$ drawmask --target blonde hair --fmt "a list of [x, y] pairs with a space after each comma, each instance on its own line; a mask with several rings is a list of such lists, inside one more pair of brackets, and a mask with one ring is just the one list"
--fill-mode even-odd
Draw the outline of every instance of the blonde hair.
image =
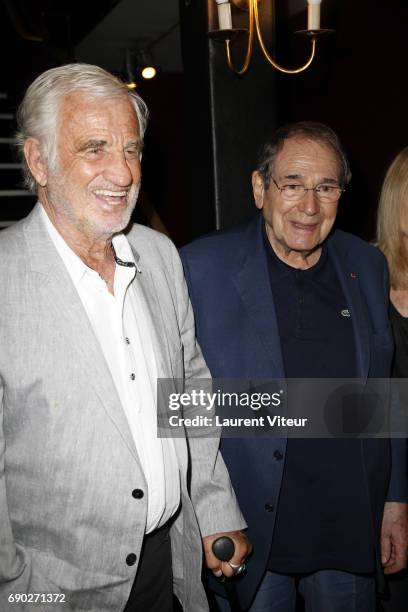
[[390, 273], [391, 287], [395, 289], [408, 289], [408, 248], [402, 234], [400, 226], [402, 208], [405, 200], [408, 196], [408, 147], [405, 147], [395, 158], [388, 169], [382, 187], [377, 216], [377, 244], [387, 258]]
[[36, 183], [25, 160], [24, 151], [24, 142], [31, 137], [36, 138], [40, 144], [41, 150], [45, 158], [51, 166], [55, 164], [56, 154], [56, 140], [58, 113], [61, 102], [65, 96], [76, 92], [94, 97], [105, 98], [114, 98], [127, 97], [133, 106], [138, 119], [140, 136], [142, 142], [146, 127], [148, 116], [147, 106], [140, 96], [130, 89], [120, 79], [98, 66], [81, 63], [63, 65], [46, 71], [37, 77], [28, 89], [17, 113], [17, 121], [18, 129], [15, 140], [18, 152], [23, 165], [23, 176], [25, 185], [30, 191], [36, 192]]

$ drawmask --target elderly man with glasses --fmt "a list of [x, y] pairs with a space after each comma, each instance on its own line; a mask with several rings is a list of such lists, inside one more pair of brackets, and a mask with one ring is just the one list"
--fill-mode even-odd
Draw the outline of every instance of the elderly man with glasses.
[[[255, 203], [260, 212], [256, 219], [238, 228], [204, 237], [184, 248], [182, 257], [196, 318], [197, 336], [212, 375], [221, 378], [273, 379], [294, 378], [311, 379], [388, 377], [393, 350], [387, 313], [388, 277], [385, 261], [378, 250], [354, 236], [333, 229], [340, 197], [350, 178], [348, 162], [335, 132], [321, 123], [303, 122], [281, 127], [264, 146], [252, 180]], [[405, 566], [407, 541], [407, 507], [404, 447], [401, 440], [348, 438], [224, 438], [221, 446], [255, 549], [245, 574], [236, 581], [242, 607], [253, 612], [294, 612], [298, 590], [305, 600], [307, 612], [375, 612], [377, 593], [382, 587], [382, 574], [397, 572]], [[219, 609], [227, 610], [224, 598], [218, 597]]]

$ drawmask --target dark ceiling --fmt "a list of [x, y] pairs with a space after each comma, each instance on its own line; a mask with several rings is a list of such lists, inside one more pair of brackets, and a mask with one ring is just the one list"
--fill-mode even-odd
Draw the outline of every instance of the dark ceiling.
[[[99, 0], [95, 3], [82, 0], [0, 0], [0, 50], [2, 59], [0, 72], [3, 85], [2, 89], [6, 88], [17, 97], [30, 81], [43, 69], [69, 61], [83, 61], [100, 65], [114, 72], [123, 72], [126, 49], [148, 48], [155, 64], [165, 73], [179, 73], [183, 70], [181, 53], [179, 19], [179, 0]], [[305, 20], [305, 0], [276, 0], [276, 8], [278, 15], [292, 16], [302, 12]], [[202, 3], [207, 0], [195, 0]]]
[[150, 46], [155, 62], [165, 72], [178, 72], [182, 70], [178, 23], [178, 0], [120, 0], [100, 0], [96, 3], [79, 0], [0, 0], [0, 51], [2, 59], [0, 70], [3, 90], [7, 89], [12, 96], [18, 96], [33, 77], [46, 68], [73, 60], [98, 64], [115, 72], [121, 72], [124, 68], [125, 50]]
[[28, 83], [43, 69], [75, 59], [75, 47], [99, 21], [117, 5], [118, 0], [100, 0], [96, 3], [87, 3], [80, 0], [60, 0], [56, 2], [49, 0], [0, 0], [0, 51], [2, 60], [0, 70], [2, 84], [1, 89], [8, 92], [11, 98], [18, 97]]

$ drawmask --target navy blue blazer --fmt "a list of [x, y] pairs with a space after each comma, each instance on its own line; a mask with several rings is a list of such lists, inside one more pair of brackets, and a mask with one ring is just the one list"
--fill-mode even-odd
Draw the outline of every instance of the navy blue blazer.
[[[285, 377], [280, 344], [280, 340], [262, 233], [263, 218], [260, 214], [250, 222], [232, 229], [208, 235], [195, 241], [180, 250], [195, 316], [197, 337], [213, 377], [236, 378], [281, 378]], [[390, 375], [393, 344], [388, 314], [388, 274], [384, 257], [377, 249], [358, 238], [336, 230], [327, 240], [329, 256], [334, 265], [352, 317], [358, 373], [358, 378], [376, 377], [385, 378]], [[221, 450], [243, 513], [247, 521], [254, 552], [245, 575], [237, 582], [242, 606], [248, 606], [255, 593], [267, 565], [284, 465], [286, 439], [225, 439], [221, 443]], [[405, 445], [402, 440], [366, 439], [361, 441], [371, 513], [373, 527], [379, 552], [379, 536], [385, 499], [406, 502]], [[213, 580], [211, 587], [219, 590]]]

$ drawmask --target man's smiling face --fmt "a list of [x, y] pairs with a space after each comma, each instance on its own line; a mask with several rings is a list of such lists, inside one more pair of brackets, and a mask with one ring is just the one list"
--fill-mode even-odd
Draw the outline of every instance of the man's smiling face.
[[[337, 203], [320, 203], [313, 190], [307, 191], [298, 202], [286, 201], [272, 179], [266, 189], [259, 173], [255, 172], [253, 176], [254, 197], [257, 207], [262, 210], [266, 225], [267, 234], [271, 245], [278, 257], [290, 265], [297, 266], [297, 262], [315, 252], [327, 237], [334, 223], [337, 212]], [[321, 184], [339, 185], [339, 168], [336, 156], [330, 147], [320, 142], [301, 137], [286, 139], [281, 150], [277, 155], [272, 170], [272, 175], [279, 187], [290, 184], [300, 184], [307, 188], [311, 188]]]
[[84, 241], [90, 241], [111, 235], [124, 229], [128, 224], [138, 196], [141, 176], [140, 162], [141, 146], [137, 116], [129, 99], [125, 96], [118, 98], [98, 98], [75, 93], [67, 96], [62, 103], [57, 121], [56, 159], [55, 168], [48, 167], [42, 200], [62, 235], [73, 233], [84, 237]]

